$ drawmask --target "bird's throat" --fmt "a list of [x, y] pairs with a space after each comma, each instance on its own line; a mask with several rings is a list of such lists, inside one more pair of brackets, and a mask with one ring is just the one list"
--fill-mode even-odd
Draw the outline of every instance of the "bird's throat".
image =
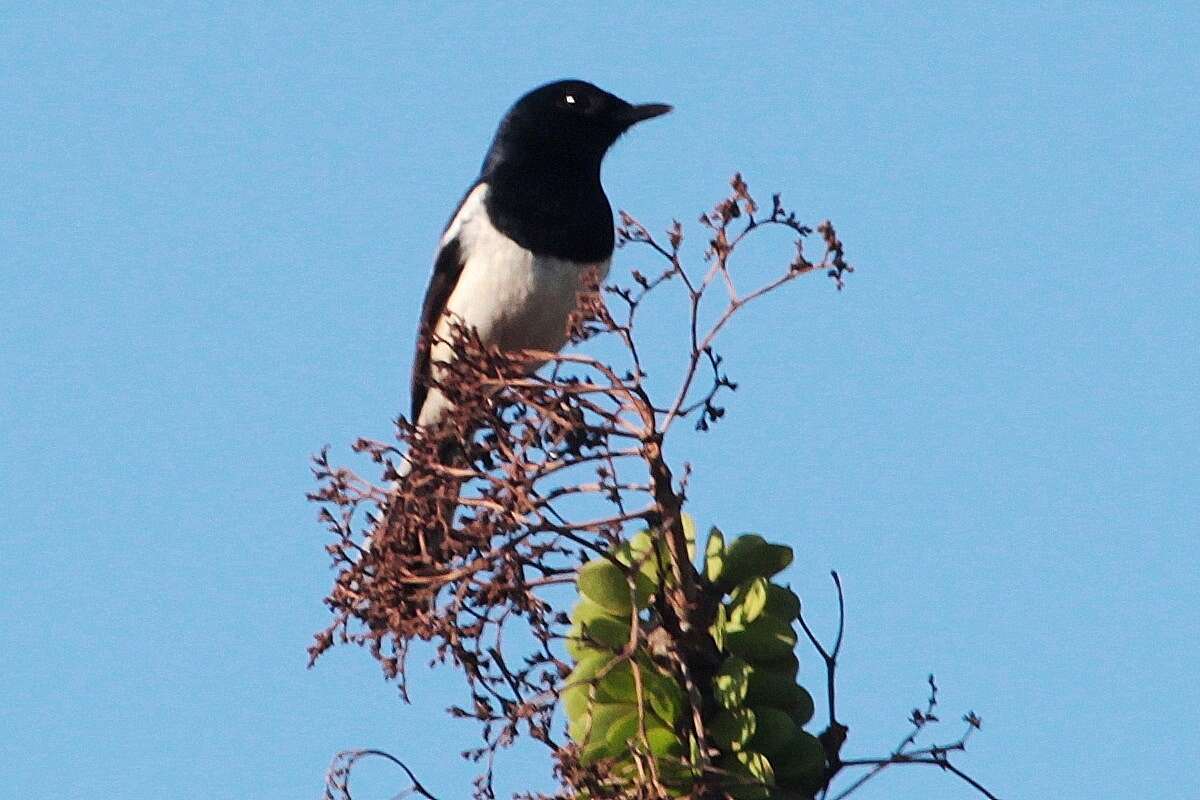
[[548, 158], [536, 159], [536, 163], [499, 163], [483, 178], [490, 186], [485, 203], [490, 217], [496, 228], [533, 253], [585, 263], [594, 263], [611, 258], [614, 242], [612, 211], [599, 179], [599, 163], [594, 166], [573, 160]]

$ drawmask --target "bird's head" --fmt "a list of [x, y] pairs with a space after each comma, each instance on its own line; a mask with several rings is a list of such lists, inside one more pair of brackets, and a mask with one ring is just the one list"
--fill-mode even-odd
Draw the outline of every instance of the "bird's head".
[[563, 80], [541, 86], [521, 97], [510, 109], [500, 124], [483, 170], [500, 160], [525, 160], [529, 158], [575, 159], [598, 166], [605, 153], [622, 134], [637, 123], [669, 112], [673, 107], [658, 103], [634, 105], [587, 82], [578, 80]]

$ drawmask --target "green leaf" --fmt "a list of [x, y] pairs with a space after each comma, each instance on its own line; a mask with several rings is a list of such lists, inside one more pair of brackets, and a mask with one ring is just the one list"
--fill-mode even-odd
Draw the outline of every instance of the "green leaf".
[[725, 644], [728, 651], [741, 656], [752, 663], [757, 663], [781, 658], [792, 652], [797, 642], [797, 635], [791, 625], [774, 617], [764, 615], [745, 627], [728, 626], [725, 633]]
[[765, 577], [755, 577], [741, 584], [732, 592], [729, 604], [729, 618], [732, 625], [743, 627], [753, 622], [763, 614], [767, 604], [769, 585]]
[[705, 575], [709, 582], [716, 584], [720, 579], [724, 564], [725, 548], [724, 534], [714, 526], [710, 531], [705, 550]]
[[[663, 532], [652, 529], [640, 530], [631, 536], [618, 556], [618, 560], [629, 565], [636, 565], [656, 587], [665, 583], [671, 584], [674, 578], [670, 557], [670, 547]], [[689, 562], [695, 558], [695, 528], [690, 516], [686, 514], [681, 515]]]
[[826, 765], [824, 748], [816, 737], [804, 731], [798, 730], [795, 736], [782, 753], [776, 756], [772, 761], [776, 778], [783, 786], [797, 788], [807, 793], [811, 793], [819, 789], [824, 777], [824, 771]]
[[564, 687], [580, 686], [587, 686], [598, 670], [615, 658], [612, 654], [590, 650], [579, 659], [564, 683]]
[[671, 757], [680, 759], [686, 750], [685, 744], [674, 731], [664, 727], [647, 727], [646, 738], [651, 754], [660, 758]]
[[814, 701], [810, 693], [803, 687], [799, 687], [798, 699], [796, 704], [790, 711], [793, 720], [797, 726], [802, 726], [808, 724], [813, 718], [815, 711], [815, 706]]
[[[613, 667], [596, 681], [596, 697], [603, 702], [637, 703], [637, 690], [634, 674], [634, 664], [632, 660], [625, 659]], [[662, 695], [664, 691], [664, 684], [668, 680], [645, 654], [638, 654], [637, 667], [642, 680], [644, 696], [653, 711], [655, 694]]]
[[757, 534], [743, 534], [726, 547], [725, 560], [719, 585], [727, 590], [753, 577], [770, 577], [786, 568], [793, 559], [792, 549], [788, 546], [771, 544]]
[[756, 728], [753, 736], [747, 744], [749, 749], [762, 753], [770, 758], [775, 758], [776, 754], [785, 751], [796, 735], [797, 727], [790, 715], [780, 709], [764, 706], [752, 708], [756, 718]]
[[590, 697], [591, 691], [590, 685], [585, 683], [566, 687], [560, 693], [560, 702], [569, 721], [585, 717], [592, 702]]
[[719, 604], [717, 608], [716, 618], [709, 631], [718, 650], [724, 651], [726, 647], [725, 640], [728, 623], [728, 613], [724, 604]]
[[765, 609], [765, 613], [780, 619], [790, 621], [797, 619], [800, 615], [801, 607], [801, 600], [790, 588], [772, 583], [768, 587]]
[[723, 709], [716, 713], [706, 724], [706, 730], [713, 742], [722, 750], [727, 752], [742, 750], [755, 734], [756, 728], [756, 714], [749, 708], [737, 708], [735, 709]]
[[719, 704], [725, 709], [735, 709], [742, 706], [748, 690], [752, 667], [743, 659], [737, 656], [731, 656], [724, 661], [719, 668], [714, 678], [714, 694]]
[[811, 703], [811, 697], [807, 697], [807, 692], [797, 683], [793, 672], [787, 668], [781, 672], [770, 668], [769, 664], [756, 664], [750, 676], [746, 700], [747, 705], [766, 705], [786, 711], [791, 711], [803, 703], [806, 699]]
[[680, 516], [687, 548], [689, 562], [694, 562], [696, 554], [696, 528], [694, 520], [691, 515], [685, 512], [681, 512]]
[[578, 579], [579, 590], [583, 596], [609, 613], [616, 616], [629, 616], [632, 611], [632, 602], [636, 598], [638, 608], [644, 608], [654, 588], [652, 584], [646, 576], [640, 574], [636, 576], [637, 589], [635, 598], [632, 594], [625, 572], [621, 567], [605, 558], [598, 558], [584, 564], [579, 570]]
[[613, 654], [589, 650], [578, 662], [563, 684], [560, 694], [566, 712], [569, 718], [579, 718], [591, 703], [593, 680], [597, 672], [614, 660]]
[[656, 531], [642, 530], [629, 539], [629, 564], [637, 566], [641, 572], [656, 588], [671, 581], [672, 575], [668, 547]]
[[570, 617], [573, 622], [582, 622], [589, 623], [597, 619], [619, 620], [628, 623], [629, 619], [629, 614], [615, 614], [604, 607], [583, 596], [575, 605], [570, 613]]
[[685, 692], [673, 676], [652, 670], [646, 670], [642, 673], [646, 679], [647, 692], [652, 709], [656, 715], [669, 724], [674, 724], [679, 718], [685, 706]]
[[[672, 798], [688, 795], [697, 776], [696, 770], [687, 762], [683, 762], [673, 750], [654, 759], [660, 783], [664, 784]], [[633, 782], [639, 778], [638, 766], [630, 760], [622, 759], [614, 764], [610, 774]], [[652, 752], [664, 745], [670, 747], [667, 732], [657, 729], [647, 732], [647, 738], [651, 740], [651, 748]], [[657, 744], [654, 739], [662, 734], [662, 744]], [[678, 738], [673, 739], [678, 744]]]
[[723, 787], [736, 800], [766, 800], [771, 794], [770, 787], [775, 786], [775, 776], [770, 761], [762, 754], [751, 751], [730, 753], [719, 762], [719, 767], [729, 773], [721, 779]]
[[588, 622], [583, 623], [582, 635], [586, 642], [608, 647], [615, 652], [620, 651], [628, 645], [631, 635], [631, 626], [628, 621], [624, 621], [614, 618], [600, 617]]
[[[649, 753], [657, 758], [671, 758], [678, 759], [684, 752], [685, 746], [676, 733], [653, 715], [646, 714], [640, 720], [636, 714], [629, 717], [623, 717], [614, 722], [609, 728], [606, 737], [607, 752], [613, 753], [615, 757], [620, 757], [636, 747], [645, 753], [648, 747]], [[642, 725], [645, 731], [645, 742], [641, 736]]]
[[584, 753], [588, 753], [588, 763], [592, 763], [596, 760], [619, 754], [621, 750], [606, 747], [608, 734], [612, 727], [631, 717], [636, 718], [637, 708], [627, 704], [594, 704], [586, 715], [569, 722], [568, 733], [572, 740], [581, 745]]
[[799, 660], [794, 651], [792, 651], [776, 659], [761, 659], [756, 663], [764, 669], [773, 672], [790, 675], [793, 679], [797, 676], [799, 670], [800, 664]]
[[577, 622], [572, 624], [565, 637], [565, 648], [573, 660], [577, 662], [583, 660], [590, 652], [595, 652], [595, 648], [590, 647], [584, 639], [581, 625]]

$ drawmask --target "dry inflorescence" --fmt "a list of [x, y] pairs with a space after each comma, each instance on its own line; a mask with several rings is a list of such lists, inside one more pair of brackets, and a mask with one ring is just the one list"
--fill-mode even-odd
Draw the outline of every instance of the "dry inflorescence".
[[[815, 226], [825, 248], [820, 262], [806, 259], [803, 243], [814, 232], [773, 196], [770, 211], [763, 212], [738, 174], [729, 197], [699, 219], [707, 231], [706, 267], [695, 276], [682, 265], [683, 227], [675, 221], [662, 241], [622, 211], [618, 244], [647, 248], [662, 268], [633, 272], [632, 287], [588, 285], [571, 326], [574, 343], [604, 337], [617, 340], [626, 362], [618, 367], [573, 349], [568, 352], [503, 352], [483, 346], [472, 330], [453, 325], [449, 343], [455, 357], [435, 379], [453, 407], [436, 429], [416, 429], [410, 420], [398, 419], [396, 443], [361, 439], [353, 447], [378, 464], [378, 480], [332, 464], [325, 450], [313, 460], [319, 488], [310, 495], [334, 539], [327, 547], [337, 575], [326, 601], [334, 618], [309, 649], [312, 661], [338, 641], [367, 647], [407, 698], [407, 659], [414, 642], [430, 642], [440, 662], [452, 664], [466, 678], [467, 700], [449, 713], [480, 722], [483, 744], [465, 755], [486, 764], [476, 784], [476, 797], [493, 798], [492, 776], [496, 753], [524, 733], [550, 747], [565, 796], [661, 797], [669, 794], [651, 758], [637, 759], [637, 779], [614, 782], [601, 765], [582, 765], [577, 746], [554, 735], [554, 711], [571, 667], [561, 648], [571, 622], [565, 612], [581, 563], [611, 556], [636, 528], [654, 529], [666, 542], [662, 567], [672, 575], [646, 615], [632, 614], [630, 645], [614, 655], [614, 663], [632, 658], [637, 647], [645, 647], [685, 691], [690, 709], [685, 721], [704, 740], [701, 689], [714, 668], [709, 630], [716, 609], [689, 555], [683, 514], [688, 468], [677, 480], [664, 453], [665, 436], [685, 417], [702, 431], [722, 418], [721, 394], [735, 389], [714, 346], [719, 333], [745, 305], [803, 275], [823, 271], [840, 290], [851, 268], [832, 224]], [[681, 381], [666, 403], [652, 398], [634, 329], [638, 311], [651, 293], [665, 284], [678, 285], [688, 297], [687, 350]], [[741, 242], [769, 226], [795, 234], [795, 254], [769, 281], [742, 293], [729, 264]], [[370, 750], [343, 754], [330, 772], [329, 797], [349, 797], [349, 767]], [[845, 762], [838, 760], [846, 729], [832, 717], [823, 741], [831, 757], [830, 778]], [[701, 776], [695, 795], [721, 797], [713, 782]], [[836, 651], [827, 660], [831, 702]], [[714, 774], [701, 751], [697, 756], [703, 776]], [[633, 583], [638, 565], [621, 564]], [[418, 793], [431, 796], [411, 775]]]

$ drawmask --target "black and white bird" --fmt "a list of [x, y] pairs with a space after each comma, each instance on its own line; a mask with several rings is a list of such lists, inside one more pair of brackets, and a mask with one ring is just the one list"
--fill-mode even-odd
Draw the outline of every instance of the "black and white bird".
[[475, 331], [484, 344], [507, 350], [536, 349], [557, 352], [566, 341], [569, 315], [575, 309], [583, 276], [593, 268], [601, 279], [607, 274], [614, 247], [613, 214], [600, 180], [601, 162], [611, 146], [629, 127], [672, 110], [664, 104], [633, 105], [585, 81], [565, 80], [541, 86], [519, 99], [502, 119], [475, 183], [471, 186], [444, 230], [423, 304], [412, 376], [411, 418], [421, 430], [436, 425], [448, 409], [448, 401], [434, 385], [440, 366], [453, 357], [448, 341], [453, 321]]

